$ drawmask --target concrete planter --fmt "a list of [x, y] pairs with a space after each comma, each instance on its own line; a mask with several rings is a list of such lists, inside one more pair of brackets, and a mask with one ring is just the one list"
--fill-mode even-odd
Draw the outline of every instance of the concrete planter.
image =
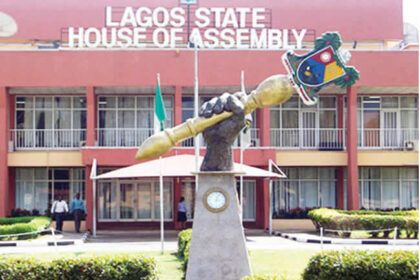
[[311, 231], [316, 229], [311, 219], [273, 219], [273, 230], [283, 231], [286, 230], [292, 230], [307, 231]]
[[[63, 231], [66, 232], [75, 232], [74, 221], [64, 221], [63, 224]], [[82, 232], [86, 230], [86, 221], [81, 221], [80, 230]], [[54, 229], [56, 228], [56, 224], [53, 220], [50, 227], [54, 228]]]

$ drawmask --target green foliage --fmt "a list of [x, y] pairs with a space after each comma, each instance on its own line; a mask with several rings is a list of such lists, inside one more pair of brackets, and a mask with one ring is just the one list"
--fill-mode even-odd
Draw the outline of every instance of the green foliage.
[[322, 227], [326, 229], [351, 231], [349, 230], [370, 230], [391, 229], [396, 227], [400, 230], [407, 230], [408, 233], [417, 235], [418, 229], [418, 210], [388, 212], [382, 211], [365, 211], [367, 210], [353, 211], [338, 210], [323, 208], [311, 210], [308, 214], [308, 216], [318, 228]]
[[63, 258], [44, 262], [30, 258], [0, 258], [0, 279], [5, 280], [14, 280], [18, 279], [33, 280], [53, 280], [57, 279], [64, 280], [79, 279], [77, 280], [92, 279], [110, 280], [125, 279], [138, 279], [151, 280], [158, 279], [157, 267], [153, 258], [148, 258], [137, 255], [131, 255], [129, 256], [104, 256], [89, 258], [85, 257], [79, 258]]
[[350, 66], [348, 67], [344, 67], [344, 69], [346, 73], [346, 75], [334, 81], [335, 85], [340, 86], [338, 87], [344, 88], [352, 86], [360, 78], [359, 73], [354, 67]]
[[315, 47], [316, 49], [320, 49], [326, 47], [330, 45], [334, 50], [338, 50], [341, 45], [341, 39], [338, 33], [334, 32], [327, 32], [329, 33], [324, 33], [322, 37], [315, 40]]
[[187, 245], [191, 240], [192, 233], [192, 229], [188, 229], [181, 231], [178, 235], [178, 249], [177, 254], [178, 258], [184, 258], [184, 253]]
[[[20, 217], [16, 218], [0, 218], [0, 235], [5, 235], [25, 233], [33, 232], [45, 229], [50, 225], [51, 219], [47, 217]], [[30, 235], [23, 235], [16, 238], [23, 239], [34, 238], [39, 234], [32, 234]], [[6, 239], [6, 237], [2, 238], [0, 236], [0, 239]]]
[[311, 259], [303, 274], [303, 280], [338, 280], [342, 279], [349, 280], [398, 280], [396, 279], [413, 280], [418, 279], [419, 275], [419, 269], [418, 252], [402, 251], [359, 251], [352, 250], [348, 251], [329, 251], [318, 254]]
[[252, 275], [254, 276], [249, 276], [244, 278], [243, 280], [290, 280], [295, 279], [286, 276], [274, 275]]
[[187, 268], [188, 263], [190, 246], [191, 242], [192, 233], [192, 229], [188, 229], [181, 231], [178, 235], [178, 250], [177, 255], [179, 259], [181, 259], [182, 263], [181, 265], [184, 273], [184, 277], [183, 278], [185, 279]]

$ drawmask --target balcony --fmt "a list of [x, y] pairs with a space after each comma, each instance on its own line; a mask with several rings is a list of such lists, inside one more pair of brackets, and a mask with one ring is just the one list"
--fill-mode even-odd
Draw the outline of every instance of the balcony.
[[[403, 149], [408, 150], [415, 149], [414, 145], [419, 139], [418, 129], [358, 129], [358, 147], [361, 149]], [[413, 147], [410, 146], [413, 145]]]
[[8, 149], [13, 150], [25, 150], [48, 149], [77, 149], [85, 144], [86, 136], [86, 129], [14, 129], [10, 131], [10, 143], [14, 145]]
[[291, 129], [271, 129], [271, 146], [280, 148], [281, 149], [301, 149], [305, 150], [309, 149], [328, 150], [343, 150], [345, 146], [345, 138], [344, 129], [340, 128], [326, 129], [312, 129], [295, 128]]
[[[271, 129], [271, 146], [282, 149], [323, 150], [343, 150], [346, 146], [346, 130], [341, 128], [327, 129], [307, 129], [297, 128], [295, 129]], [[418, 149], [416, 147], [419, 137], [418, 129], [358, 129], [358, 149], [411, 150]]]
[[102, 128], [97, 130], [97, 138], [98, 146], [111, 147], [137, 147], [141, 145], [148, 137], [154, 134], [154, 128]]

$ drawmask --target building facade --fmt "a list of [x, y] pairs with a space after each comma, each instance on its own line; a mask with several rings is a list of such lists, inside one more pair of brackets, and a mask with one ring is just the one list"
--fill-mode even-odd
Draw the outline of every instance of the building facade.
[[[230, 1], [228, 5], [222, 1], [198, 0], [189, 5], [179, 0], [161, 0], [155, 8], [148, 1], [121, 0], [110, 18], [106, 7], [116, 6], [112, 1], [93, 0], [88, 6], [83, 0], [74, 0], [71, 5], [49, 0], [41, 7], [33, 0], [19, 2], [6, 0], [0, 4], [0, 10], [15, 18], [19, 31], [8, 37], [0, 37], [0, 217], [8, 216], [15, 208], [47, 212], [57, 194], [69, 201], [79, 191], [88, 206], [87, 226], [90, 230], [95, 218], [99, 228], [154, 228], [159, 222], [159, 189], [157, 180], [133, 180], [99, 181], [96, 196], [96, 217], [91, 216], [94, 208], [91, 175], [93, 158], [98, 160], [98, 174], [137, 163], [134, 159], [137, 149], [146, 138], [153, 134], [154, 100], [157, 73], [159, 73], [167, 116], [166, 127], [175, 126], [194, 115], [194, 49], [188, 46], [187, 37], [199, 23], [186, 15], [205, 7], [213, 13], [208, 17], [209, 24], [201, 30], [229, 28], [238, 36], [237, 28], [262, 32], [266, 29], [282, 30], [282, 45], [254, 46], [251, 34], [235, 46], [210, 48], [208, 44], [198, 51], [199, 96], [201, 102], [225, 92], [240, 91], [240, 72], [244, 70], [247, 93], [272, 74], [287, 74], [280, 60], [287, 44], [303, 52], [311, 49], [315, 38], [328, 31], [340, 31], [344, 47], [352, 53], [350, 64], [360, 71], [360, 80], [350, 88], [327, 87], [320, 92], [319, 102], [313, 106], [305, 106], [296, 94], [282, 105], [256, 110], [251, 128], [252, 144], [244, 153], [244, 164], [267, 169], [270, 158], [285, 172], [289, 178], [273, 182], [273, 198], [269, 200], [269, 180], [248, 178], [244, 183], [244, 202], [243, 219], [246, 227], [268, 228], [270, 202], [274, 218], [281, 218], [297, 209], [324, 207], [347, 209], [399, 209], [418, 208], [418, 44], [404, 42], [402, 0], [340, 1], [325, 0], [319, 1]], [[153, 44], [152, 33], [146, 33], [144, 46], [108, 47], [102, 41], [93, 46], [70, 47], [69, 27], [109, 27], [119, 19], [129, 21], [125, 7], [133, 7], [134, 12], [143, 6], [152, 10], [160, 7], [184, 9], [185, 28], [175, 45], [166, 47]], [[164, 216], [168, 228], [175, 225], [178, 199], [184, 195], [190, 209], [194, 208], [195, 178], [165, 178], [164, 187]], [[230, 7], [243, 6], [245, 11], [260, 8], [259, 13], [245, 15], [241, 23], [241, 10], [235, 10], [237, 23], [226, 17], [228, 9], [210, 10], [215, 7]], [[186, 140], [168, 155], [194, 153], [193, 140]], [[240, 151], [236, 142], [234, 149], [234, 160], [239, 161]], [[150, 32], [160, 28], [159, 23], [161, 12]], [[303, 34], [300, 42], [293, 32]], [[95, 42], [93, 31], [87, 38]], [[218, 27], [218, 16], [224, 19]], [[394, 15], [385, 19], [382, 14]]]

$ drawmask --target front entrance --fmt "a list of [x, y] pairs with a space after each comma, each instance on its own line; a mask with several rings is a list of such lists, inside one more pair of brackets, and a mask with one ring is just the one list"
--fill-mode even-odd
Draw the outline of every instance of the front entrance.
[[[113, 181], [111, 182], [99, 182], [98, 187], [98, 205], [99, 221], [160, 221], [160, 209], [159, 202], [160, 198], [159, 181]], [[165, 221], [171, 221], [173, 216], [173, 189], [171, 181], [165, 181], [163, 194], [164, 200], [164, 217]]]

